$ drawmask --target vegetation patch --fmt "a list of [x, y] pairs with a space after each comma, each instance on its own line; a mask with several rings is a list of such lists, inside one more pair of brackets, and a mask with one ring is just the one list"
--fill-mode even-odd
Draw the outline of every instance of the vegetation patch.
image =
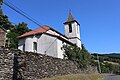
[[102, 76], [99, 74], [69, 74], [71, 75], [58, 76], [50, 78], [36, 79], [39, 80], [102, 80]]
[[[120, 76], [120, 54], [113, 53], [111, 54], [91, 54], [93, 55], [95, 60], [96, 60], [96, 65], [98, 65], [97, 59], [98, 60], [100, 61], [100, 68], [102, 73], [106, 73], [119, 74]], [[96, 57], [99, 56], [99, 58]]]
[[81, 49], [75, 45], [76, 46], [71, 46], [65, 45], [63, 46], [64, 52], [64, 57], [68, 59], [78, 63], [80, 68], [83, 70], [83, 69], [87, 69], [87, 68], [90, 64], [91, 66], [93, 62], [91, 54], [87, 51], [83, 45], [82, 44], [82, 49]]

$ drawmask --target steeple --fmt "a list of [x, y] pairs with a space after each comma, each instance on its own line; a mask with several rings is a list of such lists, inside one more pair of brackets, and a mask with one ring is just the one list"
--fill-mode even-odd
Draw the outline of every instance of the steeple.
[[65, 32], [65, 36], [69, 38], [67, 39], [74, 44], [75, 44], [82, 49], [81, 45], [80, 36], [80, 31], [79, 27], [80, 29], [80, 24], [73, 18], [71, 10], [70, 10], [68, 19], [67, 20], [64, 24]]
[[72, 15], [72, 11], [70, 9], [68, 20], [65, 22], [69, 22], [74, 21], [74, 19]]
[[66, 22], [63, 23], [66, 24], [73, 22], [77, 22], [78, 25], [81, 25], [73, 18], [72, 14], [72, 11], [70, 10], [68, 18]]

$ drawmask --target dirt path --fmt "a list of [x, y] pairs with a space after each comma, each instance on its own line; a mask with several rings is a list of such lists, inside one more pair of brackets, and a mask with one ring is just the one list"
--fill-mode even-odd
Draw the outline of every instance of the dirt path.
[[120, 75], [107, 74], [106, 74], [104, 78], [104, 80], [120, 80]]

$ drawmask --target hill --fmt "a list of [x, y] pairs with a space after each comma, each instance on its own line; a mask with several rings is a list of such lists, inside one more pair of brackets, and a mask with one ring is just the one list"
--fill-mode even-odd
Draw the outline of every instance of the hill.
[[[104, 54], [99, 54], [93, 53], [95, 54], [92, 54], [95, 61], [97, 61], [99, 58], [100, 65], [99, 65], [101, 69], [102, 74], [103, 73], [107, 73], [120, 74], [120, 54], [118, 53]], [[98, 62], [95, 63], [98, 65]], [[99, 56], [99, 57], [98, 58], [98, 56]]]
[[97, 60], [97, 54], [99, 57], [101, 62], [106, 61], [115, 62], [116, 63], [120, 63], [120, 53], [116, 53], [106, 54], [99, 54], [93, 53], [95, 54], [91, 54], [93, 55], [95, 60]]
[[105, 54], [94, 53], [91, 55], [96, 56], [98, 54], [98, 56], [100, 56], [112, 58], [120, 59], [120, 53], [115, 53]]
[[120, 59], [120, 53], [112, 53], [110, 54], [99, 54], [99, 56], [101, 56], [113, 58]]

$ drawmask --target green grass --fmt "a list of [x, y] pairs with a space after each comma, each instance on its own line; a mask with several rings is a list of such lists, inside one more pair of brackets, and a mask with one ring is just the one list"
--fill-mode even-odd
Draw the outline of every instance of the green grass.
[[57, 76], [55, 77], [49, 78], [37, 79], [40, 80], [102, 80], [102, 76], [99, 74], [71, 74], [71, 75]]

